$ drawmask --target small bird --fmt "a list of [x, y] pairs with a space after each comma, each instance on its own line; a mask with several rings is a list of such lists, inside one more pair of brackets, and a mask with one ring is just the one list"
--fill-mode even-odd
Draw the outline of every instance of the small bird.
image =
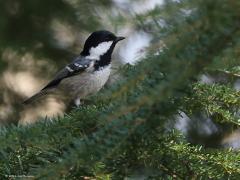
[[74, 59], [71, 63], [67, 65], [61, 70], [56, 74], [55, 78], [51, 81], [41, 90], [39, 92], [23, 102], [23, 104], [28, 104], [36, 100], [44, 95], [51, 94], [57, 92], [62, 93], [67, 96], [72, 100], [74, 100], [76, 106], [80, 106], [81, 102], [80, 100], [88, 96], [92, 95], [96, 93], [104, 86], [108, 79], [111, 71], [111, 56], [115, 46], [121, 40], [125, 39], [125, 37], [118, 37], [112, 33], [108, 31], [104, 30], [100, 30], [92, 33], [87, 39], [84, 45], [83, 51], [81, 52], [79, 56]]

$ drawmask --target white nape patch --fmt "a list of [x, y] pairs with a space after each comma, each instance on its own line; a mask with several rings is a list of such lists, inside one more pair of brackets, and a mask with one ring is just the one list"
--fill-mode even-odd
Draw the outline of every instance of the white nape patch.
[[104, 55], [110, 48], [113, 43], [113, 41], [106, 41], [108, 42], [103, 42], [98, 45], [97, 47], [93, 47], [91, 48], [89, 53], [91, 54], [85, 58], [96, 60], [99, 60], [100, 58], [100, 56]]
[[85, 65], [83, 66], [87, 69], [84, 71], [90, 72], [94, 71], [94, 61], [91, 61], [89, 65]]

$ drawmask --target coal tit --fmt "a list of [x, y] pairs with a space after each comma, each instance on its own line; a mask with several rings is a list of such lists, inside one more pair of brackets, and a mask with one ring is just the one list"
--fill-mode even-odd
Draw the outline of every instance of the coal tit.
[[110, 74], [111, 68], [111, 56], [114, 48], [117, 43], [126, 38], [122, 37], [118, 37], [108, 31], [102, 30], [93, 32], [87, 39], [84, 45], [83, 51], [80, 54], [80, 56], [76, 57], [71, 63], [67, 65], [60, 71], [56, 74], [55, 78], [51, 81], [39, 92], [23, 102], [24, 104], [28, 104], [34, 101], [40, 97], [44, 95], [51, 94], [56, 92], [60, 92], [67, 96], [71, 99], [74, 100], [76, 105], [79, 106], [80, 104], [80, 99], [84, 98], [97, 92], [104, 86], [108, 79]]

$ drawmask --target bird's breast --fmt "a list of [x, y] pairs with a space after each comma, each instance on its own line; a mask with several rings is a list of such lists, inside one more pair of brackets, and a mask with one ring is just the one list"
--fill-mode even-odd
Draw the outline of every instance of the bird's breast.
[[100, 68], [96, 71], [90, 72], [85, 72], [78, 74], [80, 75], [73, 76], [70, 78], [65, 79], [61, 84], [63, 85], [61, 85], [64, 89], [64, 90], [70, 94], [72, 91], [72, 95], [75, 96], [77, 96], [81, 98], [94, 94], [100, 90], [105, 84], [109, 78], [109, 77], [111, 70], [111, 65], [109, 65], [102, 68]]
[[95, 86], [96, 84], [96, 89], [97, 89], [101, 90], [99, 88], [103, 87], [109, 78], [111, 70], [111, 66], [109, 64], [108, 66], [101, 68], [99, 68], [99, 70], [93, 72], [92, 75], [92, 81], [94, 81]]

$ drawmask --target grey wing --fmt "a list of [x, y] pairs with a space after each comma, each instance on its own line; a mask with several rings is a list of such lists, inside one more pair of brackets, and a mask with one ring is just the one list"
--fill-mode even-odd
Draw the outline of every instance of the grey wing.
[[42, 90], [53, 87], [57, 86], [64, 78], [67, 78], [73, 76], [82, 72], [91, 65], [91, 60], [81, 57], [77, 57], [77, 58], [73, 60], [73, 62], [69, 64], [63, 69], [59, 72], [57, 74], [54, 79], [47, 84]]
[[73, 76], [82, 72], [90, 66], [92, 61], [83, 57], [80, 56], [76, 58], [71, 62], [73, 63], [68, 64], [65, 68], [58, 72], [54, 79], [47, 84], [42, 90], [28, 99], [23, 102], [23, 104], [28, 104], [30, 103], [39, 97], [45, 94], [46, 94], [46, 90], [47, 90], [51, 89], [57, 86], [63, 79]]

